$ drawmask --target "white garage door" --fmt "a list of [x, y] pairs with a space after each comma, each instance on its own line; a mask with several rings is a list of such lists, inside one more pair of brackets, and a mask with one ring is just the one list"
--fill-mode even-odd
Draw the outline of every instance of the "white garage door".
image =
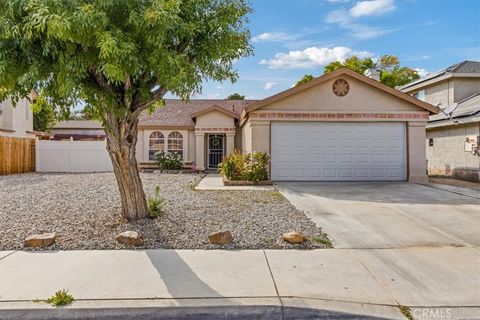
[[316, 122], [286, 123], [274, 122], [271, 127], [271, 146], [272, 180], [277, 181], [397, 181], [406, 180], [406, 136], [405, 123], [398, 122], [378, 123]]

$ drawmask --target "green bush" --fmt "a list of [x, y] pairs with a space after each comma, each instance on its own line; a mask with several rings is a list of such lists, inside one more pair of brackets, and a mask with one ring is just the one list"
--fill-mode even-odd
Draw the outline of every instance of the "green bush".
[[270, 157], [267, 153], [261, 152], [257, 152], [242, 154], [235, 150], [233, 153], [225, 157], [219, 166], [219, 170], [224, 176], [230, 180], [237, 180], [260, 181], [268, 179], [268, 173], [267, 169]]
[[48, 303], [54, 306], [60, 306], [67, 305], [73, 302], [74, 301], [74, 297], [68, 293], [68, 290], [63, 289], [58, 291], [54, 293], [54, 295], [46, 300], [47, 302]]
[[182, 169], [183, 165], [183, 161], [182, 156], [178, 154], [173, 152], [169, 152], [165, 153], [164, 151], [160, 151], [160, 152], [155, 153], [155, 161], [160, 168], [160, 169], [165, 170], [178, 170]]
[[165, 200], [160, 194], [160, 187], [156, 185], [155, 189], [155, 193], [153, 197], [149, 197], [147, 201], [149, 213], [150, 218], [155, 218], [159, 216], [160, 216], [163, 211], [165, 204]]

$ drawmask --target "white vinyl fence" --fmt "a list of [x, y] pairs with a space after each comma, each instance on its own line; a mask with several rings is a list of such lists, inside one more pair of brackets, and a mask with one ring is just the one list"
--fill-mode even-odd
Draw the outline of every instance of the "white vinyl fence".
[[112, 171], [112, 165], [106, 147], [106, 141], [75, 141], [71, 140], [67, 141], [36, 140], [36, 172], [103, 172]]

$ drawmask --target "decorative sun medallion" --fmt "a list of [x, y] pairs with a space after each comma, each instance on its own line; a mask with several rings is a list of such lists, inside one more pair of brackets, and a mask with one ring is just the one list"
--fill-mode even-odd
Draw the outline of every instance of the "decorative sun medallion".
[[346, 80], [342, 79], [338, 79], [333, 83], [332, 88], [332, 89], [336, 96], [342, 97], [348, 94], [349, 90], [349, 84]]

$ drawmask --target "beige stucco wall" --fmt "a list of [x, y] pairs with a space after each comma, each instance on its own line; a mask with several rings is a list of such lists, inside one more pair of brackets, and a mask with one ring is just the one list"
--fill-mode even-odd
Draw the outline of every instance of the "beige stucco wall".
[[14, 108], [10, 99], [6, 99], [5, 101], [1, 102], [3, 112], [0, 118], [0, 129], [14, 130], [14, 132], [8, 132], [0, 131], [0, 135], [8, 136], [23, 137], [34, 137], [34, 134], [30, 133], [33, 131], [33, 115], [32, 111], [30, 107], [30, 103], [25, 99], [20, 100]]
[[[449, 175], [453, 174], [455, 170], [462, 169], [480, 170], [480, 156], [475, 155], [470, 152], [465, 151], [465, 140], [466, 136], [476, 135], [480, 135], [480, 123], [467, 124], [428, 129], [426, 136], [426, 145], [428, 165], [428, 172], [432, 175]], [[433, 138], [433, 146], [429, 146], [429, 139]]]
[[[241, 128], [242, 140], [242, 144], [241, 151], [244, 152], [251, 152], [252, 150], [252, 127], [251, 120], [248, 120]], [[269, 137], [268, 140], [269, 142]]]
[[[275, 111], [290, 112], [334, 112], [339, 113], [358, 112], [382, 112], [389, 113], [396, 112], [400, 114], [409, 112], [426, 114], [426, 110], [370, 86], [360, 81], [344, 76], [340, 76], [350, 82], [350, 90], [347, 96], [337, 97], [332, 91], [331, 87], [335, 79], [303, 91], [265, 106], [254, 112], [258, 113]], [[407, 138], [408, 180], [412, 182], [427, 182], [426, 169], [425, 146], [425, 134], [426, 119], [416, 119], [411, 121], [399, 118], [392, 119], [372, 119], [371, 121], [402, 121], [407, 123]], [[248, 118], [242, 126], [243, 148], [245, 152], [261, 151], [270, 153], [270, 129], [271, 121], [326, 121], [309, 118], [309, 120], [287, 118], [270, 120], [265, 118], [261, 120]], [[358, 119], [335, 119], [330, 121], [369, 121], [364, 118]]]
[[304, 111], [333, 111], [337, 112], [356, 111], [370, 111], [374, 112], [387, 110], [392, 111], [418, 111], [419, 109], [411, 104], [393, 96], [375, 89], [364, 83], [352, 78], [345, 76], [340, 77], [346, 79], [350, 85], [350, 91], [345, 97], [339, 97], [334, 94], [332, 90], [332, 85], [335, 79], [311, 88], [273, 103], [262, 108], [262, 110], [281, 110]]
[[212, 127], [219, 128], [228, 128], [234, 126], [234, 118], [223, 113], [216, 111], [211, 111], [196, 118], [196, 128], [208, 128]]
[[413, 91], [409, 94], [413, 95], [421, 90], [425, 90], [425, 102], [435, 105], [439, 103], [444, 107], [460, 101], [476, 93], [480, 93], [480, 78], [463, 78], [456, 77], [452, 78], [449, 78]]
[[138, 162], [150, 162], [148, 155], [149, 149], [149, 138], [152, 132], [159, 131], [163, 133], [165, 141], [164, 142], [165, 147], [165, 151], [167, 151], [168, 145], [168, 136], [171, 132], [176, 131], [181, 132], [183, 139], [183, 147], [184, 161], [192, 161], [192, 150], [190, 150], [190, 141], [191, 137], [190, 130], [186, 130], [166, 129], [159, 128], [157, 129], [139, 129], [138, 134], [138, 138], [136, 146], [136, 158]]
[[454, 92], [454, 102], [458, 102], [476, 93], [480, 93], [480, 78], [454, 78], [453, 80]]

